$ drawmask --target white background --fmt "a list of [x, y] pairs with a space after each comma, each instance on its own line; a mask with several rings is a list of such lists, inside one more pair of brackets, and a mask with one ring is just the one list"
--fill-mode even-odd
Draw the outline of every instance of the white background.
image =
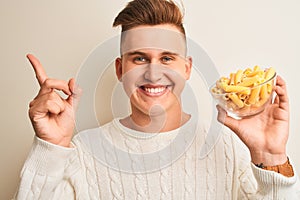
[[[123, 0], [88, 0], [84, 1], [72, 0], [59, 0], [45, 1], [31, 0], [14, 2], [1, 0], [0, 4], [0, 56], [1, 113], [0, 148], [1, 161], [0, 170], [0, 199], [10, 199], [17, 186], [22, 165], [30, 149], [34, 134], [27, 113], [29, 103], [38, 91], [38, 85], [31, 66], [24, 56], [28, 53], [34, 53], [42, 62], [49, 76], [61, 79], [68, 79], [74, 76], [84, 60], [93, 49], [102, 42], [118, 34], [119, 30], [111, 27], [114, 18], [127, 2]], [[288, 144], [288, 154], [294, 162], [296, 170], [300, 172], [300, 156], [297, 152], [297, 147], [300, 140], [299, 132], [300, 128], [299, 118], [300, 110], [299, 77], [296, 72], [300, 64], [300, 11], [300, 0], [264, 0], [240, 1], [236, 0], [218, 1], [197, 1], [185, 0], [186, 11], [185, 24], [187, 35], [203, 47], [214, 62], [221, 74], [226, 74], [239, 68], [252, 67], [256, 65], [263, 67], [273, 66], [287, 82], [291, 108], [291, 121], [290, 136]]]

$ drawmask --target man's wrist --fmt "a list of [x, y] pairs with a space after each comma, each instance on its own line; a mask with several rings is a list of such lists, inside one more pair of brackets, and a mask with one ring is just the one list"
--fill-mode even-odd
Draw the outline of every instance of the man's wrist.
[[280, 165], [286, 162], [287, 161], [287, 157], [286, 153], [277, 154], [273, 154], [264, 152], [251, 152], [251, 159], [254, 164], [258, 164], [262, 163], [266, 166], [271, 166]]

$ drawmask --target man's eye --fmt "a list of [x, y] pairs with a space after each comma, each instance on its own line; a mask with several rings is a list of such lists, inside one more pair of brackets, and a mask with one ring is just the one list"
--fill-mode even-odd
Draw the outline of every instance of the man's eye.
[[147, 61], [146, 58], [142, 57], [135, 57], [134, 60], [134, 62], [141, 63], [142, 62], [146, 62]]
[[162, 57], [162, 62], [166, 63], [170, 62], [174, 60], [172, 57], [164, 56], [166, 57]]

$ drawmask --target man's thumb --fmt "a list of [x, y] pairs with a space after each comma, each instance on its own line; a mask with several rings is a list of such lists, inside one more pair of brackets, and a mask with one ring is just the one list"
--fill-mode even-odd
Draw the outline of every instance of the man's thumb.
[[238, 121], [233, 118], [227, 115], [226, 111], [218, 105], [217, 106], [218, 114], [217, 119], [219, 122], [223, 124], [229, 128], [233, 131], [235, 131], [237, 127], [238, 123], [236, 122]]
[[77, 109], [79, 104], [80, 98], [82, 94], [82, 89], [75, 83], [75, 79], [73, 78], [69, 80], [69, 85], [70, 91], [73, 93], [69, 96], [68, 100], [69, 102], [72, 106], [75, 112]]

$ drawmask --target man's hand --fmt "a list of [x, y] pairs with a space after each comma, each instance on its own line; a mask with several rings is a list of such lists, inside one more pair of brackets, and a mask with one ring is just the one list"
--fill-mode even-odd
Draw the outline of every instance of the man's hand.
[[224, 110], [218, 106], [217, 107], [219, 112], [218, 116], [218, 120], [229, 128], [238, 135], [238, 136], [246, 145], [249, 149], [251, 154], [252, 162], [256, 164], [262, 163], [267, 166], [270, 166], [282, 164], [287, 161], [286, 148], [286, 144], [288, 139], [289, 129], [289, 103], [287, 94], [286, 85], [283, 79], [279, 75], [277, 79], [275, 91], [277, 95], [276, 96], [274, 103], [265, 108], [265, 110], [261, 113], [252, 117], [246, 118], [239, 120], [234, 119], [228, 116]]
[[[48, 142], [69, 148], [75, 126], [75, 111], [79, 102], [80, 96], [82, 92], [79, 87], [75, 85], [75, 80], [71, 78], [68, 82], [60, 80], [52, 79], [48, 78], [39, 60], [29, 53], [27, 56], [31, 64], [34, 69], [40, 88], [38, 95], [30, 102], [29, 107], [29, 116], [36, 134], [40, 138]], [[68, 97], [65, 99], [60, 96], [56, 91], [63, 91]]]

